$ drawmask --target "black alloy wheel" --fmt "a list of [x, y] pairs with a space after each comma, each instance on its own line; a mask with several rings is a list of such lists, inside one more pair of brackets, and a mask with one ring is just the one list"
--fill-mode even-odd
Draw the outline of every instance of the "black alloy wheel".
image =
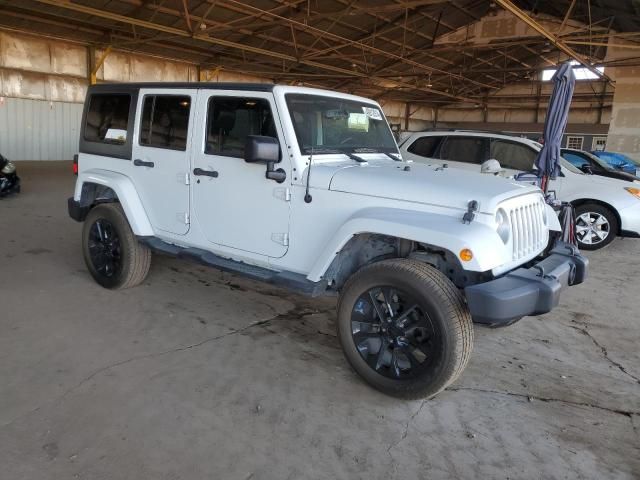
[[88, 246], [90, 258], [93, 265], [97, 272], [108, 278], [112, 277], [120, 272], [122, 268], [122, 257], [120, 240], [116, 230], [110, 221], [103, 218], [99, 218], [93, 222], [89, 230]]
[[441, 353], [441, 332], [428, 315], [413, 297], [402, 290], [389, 286], [379, 286], [368, 290], [356, 300], [351, 315], [351, 330], [354, 343], [361, 356], [371, 368], [383, 376], [393, 379], [408, 379], [416, 376], [429, 367], [434, 358], [438, 358]]
[[412, 259], [398, 258], [382, 260], [362, 267], [352, 275], [341, 289], [336, 322], [338, 337], [346, 358], [355, 371], [369, 384], [384, 393], [405, 398], [430, 398], [444, 389], [460, 375], [469, 360], [473, 344], [473, 329], [472, 320], [461, 291], [442, 273], [432, 266]]
[[91, 275], [97, 283], [106, 288], [113, 289], [129, 288], [139, 284], [145, 279], [150, 267], [151, 259], [151, 252], [148, 247], [138, 241], [130, 226], [121, 206], [116, 203], [98, 204], [92, 208], [85, 219], [82, 235], [82, 244], [84, 260]]

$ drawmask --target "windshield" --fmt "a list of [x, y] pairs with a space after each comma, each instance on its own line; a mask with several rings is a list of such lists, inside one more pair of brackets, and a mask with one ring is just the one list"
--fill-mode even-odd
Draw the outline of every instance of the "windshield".
[[316, 95], [298, 94], [287, 94], [285, 97], [300, 149], [303, 154], [316, 153], [399, 153], [391, 131], [380, 108], [372, 104], [355, 101]]
[[607, 171], [615, 170], [612, 167], [603, 160], [596, 156], [588, 152], [584, 152], [585, 155], [603, 169]]
[[[570, 171], [577, 174], [585, 174], [583, 172], [569, 161], [562, 156], [560, 158], [560, 163], [561, 169], [565, 168]], [[532, 140], [532, 144], [536, 147], [538, 152], [542, 149], [543, 145], [540, 143]], [[534, 170], [537, 170], [537, 166], [536, 168], [534, 164]]]
[[622, 167], [626, 165], [635, 166], [640, 166], [640, 162], [636, 161], [625, 155], [620, 153], [606, 152], [594, 152], [594, 154], [608, 163], [612, 166], [618, 168]]

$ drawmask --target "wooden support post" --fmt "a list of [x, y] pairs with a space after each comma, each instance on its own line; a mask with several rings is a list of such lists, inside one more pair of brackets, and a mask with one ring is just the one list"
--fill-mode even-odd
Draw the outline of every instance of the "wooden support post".
[[410, 112], [410, 108], [411, 104], [408, 102], [406, 102], [405, 105], [404, 127], [404, 131], [408, 131], [409, 127], [409, 121], [411, 113]]
[[540, 107], [541, 87], [541, 81], [538, 81], [536, 89], [536, 102], [534, 119], [534, 123], [539, 123], [539, 111]]
[[599, 106], [597, 119], [596, 124], [601, 124], [602, 122], [603, 111], [605, 99], [607, 88], [607, 84], [606, 82], [602, 82], [602, 89], [601, 94], [599, 100]]
[[[97, 61], [95, 63], [90, 73], [90, 84], [94, 86], [97, 82], [97, 73], [104, 63], [108, 55], [111, 53], [112, 47], [108, 46]], [[95, 50], [93, 56], [95, 59]]]

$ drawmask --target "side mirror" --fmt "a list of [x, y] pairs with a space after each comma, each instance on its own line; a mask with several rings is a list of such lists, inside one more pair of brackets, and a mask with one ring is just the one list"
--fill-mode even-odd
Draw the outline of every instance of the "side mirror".
[[244, 160], [248, 163], [264, 163], [267, 167], [265, 175], [267, 179], [273, 180], [281, 184], [286, 178], [286, 172], [281, 168], [276, 170], [274, 165], [280, 161], [280, 146], [277, 138], [266, 136], [248, 135], [245, 143]]
[[269, 162], [276, 163], [280, 161], [280, 149], [278, 140], [274, 137], [253, 135], [249, 135], [246, 139], [244, 154], [245, 161], [249, 163], [263, 163], [268, 164]]
[[593, 170], [590, 164], [583, 164], [580, 166], [580, 170], [586, 174], [593, 174]]

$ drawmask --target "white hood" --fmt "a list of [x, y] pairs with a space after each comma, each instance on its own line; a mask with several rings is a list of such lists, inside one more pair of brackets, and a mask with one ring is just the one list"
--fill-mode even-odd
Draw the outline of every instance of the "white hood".
[[311, 173], [313, 187], [326, 188], [327, 179], [329, 190], [384, 198], [388, 198], [467, 211], [469, 201], [476, 200], [479, 204], [479, 212], [493, 214], [499, 203], [510, 198], [540, 191], [537, 187], [510, 181], [500, 177], [455, 169], [401, 162], [382, 161], [365, 164], [326, 164], [313, 168]]

